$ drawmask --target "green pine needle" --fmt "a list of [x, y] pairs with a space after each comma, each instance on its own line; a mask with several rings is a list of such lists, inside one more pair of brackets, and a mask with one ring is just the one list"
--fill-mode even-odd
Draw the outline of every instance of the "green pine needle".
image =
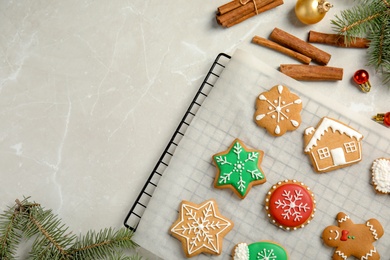
[[17, 200], [15, 205], [7, 209], [0, 216], [0, 259], [15, 259], [17, 249], [23, 237], [34, 240], [30, 254], [30, 259], [36, 259], [65, 260], [69, 259], [76, 260], [100, 259], [129, 260], [142, 260], [139, 256], [128, 257], [123, 255], [123, 250], [137, 247], [136, 243], [132, 241], [133, 233], [129, 229], [123, 228], [116, 231], [110, 227], [99, 232], [91, 231], [84, 236], [77, 237], [69, 232], [67, 226], [62, 223], [59, 217], [54, 214], [51, 210], [46, 210], [38, 204], [29, 202], [27, 198], [22, 201]]
[[390, 1], [384, 0], [359, 0], [357, 5], [349, 9], [342, 11], [339, 15], [335, 15], [335, 19], [330, 21], [334, 30], [345, 37], [347, 45], [357, 37], [367, 37], [370, 41], [370, 45], [368, 49], [368, 60], [367, 65], [372, 66], [376, 69], [377, 73], [382, 74], [384, 84], [390, 82], [390, 71], [389, 67], [390, 61]]

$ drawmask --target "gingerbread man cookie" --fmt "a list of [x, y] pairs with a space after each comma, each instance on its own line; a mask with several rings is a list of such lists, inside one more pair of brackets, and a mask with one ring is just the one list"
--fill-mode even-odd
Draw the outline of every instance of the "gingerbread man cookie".
[[349, 256], [353, 256], [359, 259], [370, 260], [379, 260], [380, 256], [373, 244], [373, 243], [384, 235], [384, 229], [377, 219], [370, 219], [364, 224], [354, 224], [348, 215], [340, 211], [337, 216], [338, 226], [329, 226], [324, 229], [322, 236], [324, 243], [329, 246], [336, 248], [333, 255], [333, 260], [346, 260]]
[[269, 91], [261, 93], [256, 100], [256, 111], [254, 115], [254, 119], [257, 125], [266, 129], [272, 136], [281, 136], [288, 131], [296, 130], [301, 125], [301, 117], [300, 113], [302, 109], [302, 102], [300, 98], [286, 87], [282, 85], [278, 85], [271, 88]]

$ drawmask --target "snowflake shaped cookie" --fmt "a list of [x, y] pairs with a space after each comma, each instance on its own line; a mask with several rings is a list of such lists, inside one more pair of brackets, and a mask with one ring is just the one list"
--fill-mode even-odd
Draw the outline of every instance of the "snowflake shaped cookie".
[[374, 161], [371, 168], [372, 174], [372, 181], [376, 191], [380, 193], [386, 194], [390, 194], [390, 159], [383, 158], [379, 158], [375, 160]]
[[217, 172], [214, 184], [214, 188], [227, 188], [231, 189], [243, 200], [253, 185], [263, 184], [266, 180], [265, 176], [260, 166], [264, 153], [263, 151], [259, 150], [250, 149], [245, 146], [243, 142], [236, 138], [231, 145], [226, 151], [213, 155], [213, 161], [217, 168]]
[[286, 180], [275, 185], [274, 184], [268, 193], [265, 201], [267, 214], [273, 223], [281, 228], [288, 230], [296, 230], [297, 228], [301, 228], [308, 224], [314, 216], [315, 208], [315, 204], [314, 195], [306, 185], [295, 180]]
[[300, 113], [302, 109], [302, 101], [298, 96], [290, 92], [290, 91], [286, 86], [278, 85], [271, 88], [269, 91], [261, 93], [256, 100], [256, 110], [254, 115], [254, 119], [257, 125], [266, 129], [272, 136], [280, 136], [284, 134], [288, 131], [296, 130], [301, 125], [301, 117]]
[[175, 223], [171, 226], [170, 233], [176, 238], [181, 241], [183, 249], [187, 257], [191, 257], [203, 253], [218, 255], [222, 252], [222, 244], [224, 236], [233, 228], [233, 222], [224, 217], [220, 214], [215, 200], [208, 200], [199, 205], [188, 201], [182, 201], [179, 212], [179, 216]]
[[241, 243], [237, 244], [233, 250], [232, 254], [233, 256], [233, 260], [288, 260], [288, 255], [285, 249], [280, 245], [272, 241], [262, 241], [256, 242], [248, 245], [245, 243]]

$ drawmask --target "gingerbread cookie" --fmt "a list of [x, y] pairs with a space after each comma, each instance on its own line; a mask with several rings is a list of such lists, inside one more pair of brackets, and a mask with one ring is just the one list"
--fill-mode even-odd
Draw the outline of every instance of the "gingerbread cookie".
[[286, 230], [295, 230], [309, 224], [314, 215], [316, 208], [316, 203], [314, 196], [309, 187], [302, 183], [295, 180], [286, 180], [273, 185], [267, 194], [265, 201], [265, 208], [268, 216], [273, 224], [277, 225], [277, 226]]
[[244, 143], [236, 138], [228, 149], [228, 150], [213, 155], [212, 159], [217, 168], [217, 172], [214, 184], [214, 188], [227, 188], [232, 189], [242, 200], [248, 193], [252, 186], [262, 184], [267, 181], [263, 172], [260, 166], [264, 153], [264, 152], [260, 150], [250, 149], [244, 145]]
[[301, 117], [300, 113], [302, 109], [302, 100], [295, 94], [290, 92], [290, 91], [286, 86], [278, 85], [271, 88], [269, 91], [261, 93], [256, 100], [256, 111], [254, 115], [254, 119], [257, 125], [266, 129], [272, 136], [281, 136], [288, 131], [296, 130], [301, 125]]
[[373, 243], [384, 235], [384, 229], [377, 219], [370, 219], [364, 224], [354, 224], [348, 215], [340, 211], [337, 216], [338, 226], [329, 226], [325, 228], [322, 234], [322, 238], [325, 244], [331, 247], [335, 247], [336, 248], [333, 255], [334, 260], [341, 259], [346, 259], [350, 256], [354, 256], [358, 259], [371, 260], [375, 260], [380, 259], [380, 256], [373, 244]]
[[273, 259], [278, 260], [288, 260], [288, 255], [285, 249], [280, 245], [274, 242], [270, 241], [262, 241], [254, 243], [248, 245], [245, 243], [241, 243], [237, 244], [233, 250], [232, 254], [233, 256], [233, 260], [269, 260]]
[[385, 194], [389, 194], [390, 192], [390, 158], [379, 158], [375, 160], [374, 159], [371, 169], [372, 176], [372, 180], [375, 190], [379, 193]]
[[363, 135], [354, 129], [339, 121], [325, 116], [314, 129], [314, 127], [310, 127], [305, 130], [304, 137], [304, 152], [309, 156], [315, 171], [321, 173], [330, 171], [344, 167], [349, 166], [362, 160], [362, 146], [361, 142], [363, 138]]
[[215, 200], [211, 199], [204, 202], [198, 205], [194, 203], [183, 200], [180, 206], [178, 219], [175, 222], [171, 227], [170, 232], [174, 237], [181, 241], [184, 252], [187, 257], [191, 257], [203, 253], [218, 255], [222, 252], [222, 244], [224, 236], [233, 228], [233, 222], [220, 214]]

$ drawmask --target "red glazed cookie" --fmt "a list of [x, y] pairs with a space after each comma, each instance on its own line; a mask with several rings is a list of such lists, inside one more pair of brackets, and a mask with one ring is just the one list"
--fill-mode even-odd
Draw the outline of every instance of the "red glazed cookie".
[[295, 94], [290, 92], [288, 88], [282, 85], [278, 85], [271, 88], [269, 91], [261, 93], [256, 100], [256, 111], [254, 115], [254, 119], [257, 125], [266, 129], [272, 136], [281, 136], [288, 131], [292, 131], [297, 129], [301, 123], [301, 117], [300, 113], [302, 109], [302, 100]]
[[316, 202], [314, 199], [314, 195], [305, 184], [294, 180], [286, 180], [273, 185], [267, 194], [265, 202], [265, 207], [269, 218], [271, 219], [272, 223], [286, 230], [295, 230], [303, 227], [309, 223], [314, 216], [314, 213], [316, 209]]
[[384, 235], [384, 229], [377, 219], [371, 219], [363, 224], [354, 224], [348, 215], [340, 211], [337, 216], [338, 226], [329, 226], [325, 228], [322, 234], [322, 238], [325, 244], [331, 247], [336, 247], [332, 259], [337, 260], [346, 260], [349, 256], [353, 256], [358, 259], [371, 260], [379, 260], [380, 256], [373, 244], [373, 243]]
[[170, 232], [174, 237], [181, 241], [184, 252], [187, 258], [203, 253], [218, 255], [222, 252], [222, 244], [224, 236], [233, 228], [233, 222], [220, 214], [218, 208], [216, 201], [211, 199], [204, 202], [198, 205], [194, 203], [183, 200], [180, 206], [178, 219], [175, 222], [171, 227]]

